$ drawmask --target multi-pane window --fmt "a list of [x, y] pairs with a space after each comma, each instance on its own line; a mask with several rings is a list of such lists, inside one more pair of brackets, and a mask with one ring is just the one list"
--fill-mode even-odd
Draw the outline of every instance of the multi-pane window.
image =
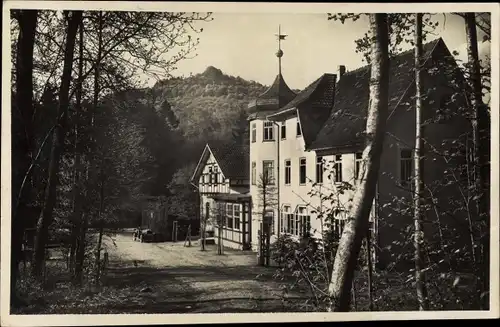
[[302, 134], [301, 126], [299, 121], [297, 119], [296, 130], [296, 134], [297, 136], [301, 136]]
[[291, 160], [287, 159], [286, 161], [285, 159], [285, 185], [290, 185], [291, 183]]
[[333, 228], [335, 232], [339, 237], [340, 238], [344, 229], [347, 219], [345, 211], [337, 209], [336, 209], [334, 213], [333, 226]]
[[252, 185], [256, 185], [256, 162], [252, 162], [251, 171], [251, 175]]
[[306, 182], [306, 159], [304, 158], [300, 158], [299, 161], [299, 183], [301, 184], [305, 184]]
[[214, 172], [214, 184], [218, 184], [219, 182], [219, 177], [220, 175], [218, 171], [218, 167], [216, 165], [213, 170]]
[[234, 204], [233, 207], [234, 226], [235, 231], [236, 230], [240, 230], [241, 215], [241, 211], [240, 204]]
[[238, 204], [227, 203], [226, 208], [226, 222], [225, 227], [229, 229], [231, 229], [240, 230], [241, 226], [241, 206], [242, 205]]
[[298, 206], [294, 214], [289, 213], [290, 207], [285, 207], [284, 218], [286, 218], [287, 227], [289, 233], [293, 235], [299, 236], [303, 236], [310, 233], [311, 227], [311, 221], [310, 217], [307, 213], [306, 207], [302, 206]]
[[264, 123], [264, 129], [263, 140], [266, 141], [270, 141], [274, 140], [274, 129], [273, 122], [267, 121], [265, 122]]
[[265, 212], [265, 216], [266, 222], [268, 225], [269, 230], [271, 235], [274, 235], [274, 210], [268, 210]]
[[213, 182], [213, 167], [209, 167], [209, 184], [212, 184]]
[[334, 182], [342, 182], [342, 155], [335, 155], [334, 164]]
[[281, 233], [285, 233], [289, 232], [289, 227], [287, 227], [291, 224], [291, 220], [293, 215], [291, 212], [291, 207], [287, 205], [284, 205], [281, 213], [280, 222], [280, 231]]
[[361, 179], [360, 173], [362, 162], [362, 153], [356, 153], [355, 156], [355, 167], [354, 176], [356, 180]]
[[263, 161], [263, 174], [264, 182], [269, 185], [275, 184], [274, 183], [274, 178], [273, 174], [274, 170], [274, 161], [270, 160], [267, 160]]
[[257, 124], [253, 123], [251, 129], [252, 130], [251, 135], [251, 139], [252, 143], [255, 143], [256, 141], [257, 130], [256, 125]]
[[234, 228], [233, 227], [233, 221], [234, 217], [233, 216], [233, 204], [229, 203], [227, 204], [226, 217], [226, 227], [230, 229]]
[[324, 170], [323, 159], [322, 157], [318, 156], [316, 160], [316, 183], [323, 183], [323, 174]]
[[201, 179], [201, 184], [205, 184], [205, 174], [202, 174]]
[[402, 149], [400, 153], [400, 181], [402, 185], [408, 185], [411, 183], [412, 177], [412, 151], [408, 149]]
[[281, 125], [281, 139], [286, 139], [286, 122], [282, 122]]

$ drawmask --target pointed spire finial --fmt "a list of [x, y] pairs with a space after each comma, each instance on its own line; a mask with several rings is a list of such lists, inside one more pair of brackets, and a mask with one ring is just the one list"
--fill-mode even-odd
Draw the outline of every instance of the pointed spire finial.
[[283, 34], [281, 32], [281, 25], [279, 25], [278, 32], [278, 34], [274, 34], [277, 36], [278, 42], [278, 50], [276, 53], [277, 58], [278, 56], [279, 64], [279, 73], [281, 76], [281, 57], [283, 56], [283, 52], [281, 48], [281, 40], [285, 40], [285, 38], [289, 35]]

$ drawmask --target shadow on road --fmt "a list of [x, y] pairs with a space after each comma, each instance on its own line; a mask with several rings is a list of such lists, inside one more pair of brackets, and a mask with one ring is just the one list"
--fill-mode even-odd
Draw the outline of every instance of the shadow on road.
[[133, 260], [129, 262], [120, 262], [119, 266], [110, 266], [105, 281], [105, 286], [117, 289], [127, 289], [130, 293], [140, 297], [141, 301], [108, 302], [109, 310], [113, 312], [119, 311], [130, 313], [162, 313], [255, 312], [275, 312], [298, 311], [290, 308], [290, 301], [304, 301], [303, 297], [298, 296], [290, 297], [284, 301], [277, 281], [273, 279], [274, 268], [267, 268], [256, 266], [213, 267], [209, 266], [198, 267], [188, 266], [168, 267], [160, 268], [148, 266], [148, 261], [136, 262], [136, 267]]

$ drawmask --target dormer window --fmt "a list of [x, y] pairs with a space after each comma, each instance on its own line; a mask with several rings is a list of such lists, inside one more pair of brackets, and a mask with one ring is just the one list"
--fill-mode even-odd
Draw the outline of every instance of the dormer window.
[[263, 140], [266, 141], [273, 141], [274, 139], [274, 129], [273, 122], [267, 121], [265, 122], [264, 123], [264, 128], [263, 132], [264, 132], [263, 136]]
[[296, 134], [298, 138], [299, 137], [303, 135], [302, 134], [300, 122], [301, 121], [297, 120], [296, 130]]

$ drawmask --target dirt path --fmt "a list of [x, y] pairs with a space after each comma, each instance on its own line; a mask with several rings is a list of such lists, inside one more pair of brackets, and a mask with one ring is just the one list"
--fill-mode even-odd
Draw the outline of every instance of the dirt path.
[[257, 266], [255, 253], [230, 250], [225, 250], [225, 255], [217, 255], [215, 246], [208, 246], [206, 251], [201, 251], [196, 242], [190, 247], [184, 247], [183, 242], [175, 243], [146, 243], [134, 242], [129, 234], [118, 234], [115, 239], [115, 246], [107, 240], [107, 245], [110, 256], [110, 266], [105, 283], [110, 286], [134, 288], [139, 294], [144, 307], [141, 312], [254, 312], [285, 311], [285, 307], [281, 300], [282, 292], [277, 281], [272, 278], [275, 268], [266, 268]]

